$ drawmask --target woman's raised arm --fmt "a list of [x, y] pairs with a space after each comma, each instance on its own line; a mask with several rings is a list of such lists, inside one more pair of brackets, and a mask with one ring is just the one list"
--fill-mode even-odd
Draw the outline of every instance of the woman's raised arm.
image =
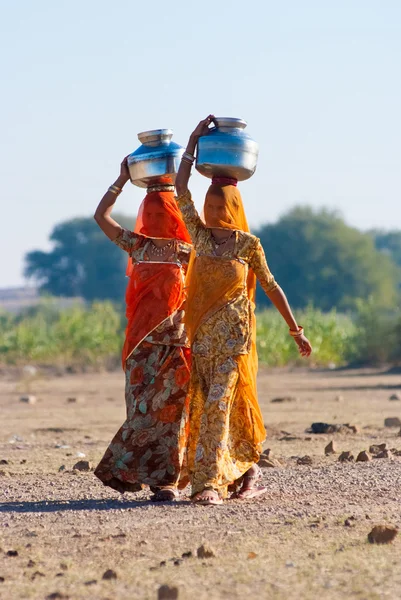
[[125, 157], [121, 164], [119, 177], [116, 180], [113, 185], [110, 186], [98, 205], [94, 215], [95, 220], [107, 237], [113, 241], [120, 235], [122, 228], [111, 216], [111, 213], [118, 196], [129, 179], [129, 174], [127, 162], [127, 157]]

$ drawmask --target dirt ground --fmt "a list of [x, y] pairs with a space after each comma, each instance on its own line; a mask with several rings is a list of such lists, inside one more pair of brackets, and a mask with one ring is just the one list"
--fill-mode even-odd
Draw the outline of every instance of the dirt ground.
[[[270, 448], [278, 466], [262, 470], [268, 493], [258, 500], [242, 502], [233, 499], [218, 507], [192, 506], [185, 495], [179, 502], [153, 505], [147, 491], [123, 496], [102, 486], [91, 472], [76, 472], [71, 469], [78, 460], [85, 459], [96, 465], [115, 431], [124, 420], [123, 372], [115, 373], [33, 377], [31, 382], [3, 372], [0, 387], [0, 599], [4, 600], [60, 598], [106, 600], [157, 599], [159, 587], [164, 584], [178, 588], [178, 599], [207, 600], [254, 598], [283, 600], [355, 598], [362, 599], [401, 599], [401, 534], [389, 545], [368, 544], [367, 535], [375, 524], [401, 525], [401, 457], [376, 458], [368, 462], [338, 463], [339, 452], [368, 450], [371, 444], [386, 442], [388, 447], [401, 450], [399, 428], [384, 428], [385, 417], [401, 417], [401, 401], [388, 399], [393, 393], [401, 394], [401, 374], [372, 371], [338, 371], [260, 370], [259, 393], [269, 435], [265, 447]], [[358, 432], [317, 435], [305, 432], [314, 421], [356, 424]], [[204, 543], [212, 548], [214, 557], [198, 558], [196, 550]], [[19, 396], [28, 392], [38, 397], [35, 404], [22, 403]], [[333, 439], [338, 453], [326, 457], [323, 449]], [[297, 458], [309, 455], [312, 465], [297, 465]], [[116, 579], [102, 579], [108, 568], [116, 572]], [[274, 398], [291, 396], [292, 401], [272, 402]]]

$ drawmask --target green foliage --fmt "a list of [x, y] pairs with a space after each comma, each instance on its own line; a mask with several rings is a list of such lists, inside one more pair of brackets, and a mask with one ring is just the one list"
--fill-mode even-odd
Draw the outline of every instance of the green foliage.
[[[333, 310], [328, 313], [309, 307], [302, 311], [297, 311], [297, 319], [304, 327], [314, 349], [311, 359], [307, 361], [300, 356], [296, 345], [288, 333], [288, 328], [279, 313], [273, 308], [257, 313], [257, 343], [260, 362], [272, 366], [296, 365], [339, 366], [350, 364], [374, 365], [384, 363], [401, 364], [401, 318], [399, 313], [382, 311], [371, 301], [358, 303], [357, 310], [352, 317], [340, 314]], [[90, 306], [75, 305], [70, 308], [60, 310], [53, 299], [44, 299], [39, 306], [20, 315], [0, 313], [0, 364], [15, 364], [42, 363], [64, 365], [80, 364], [100, 367], [110, 364], [118, 364], [124, 337], [125, 319], [117, 307], [109, 302], [95, 302]]]
[[345, 355], [346, 362], [367, 365], [394, 364], [401, 364], [401, 316], [399, 311], [384, 311], [379, 309], [373, 299], [369, 298], [366, 302], [361, 300], [357, 302], [357, 310], [354, 316], [355, 329], [354, 338], [354, 342]]
[[[336, 213], [325, 210], [315, 211], [308, 207], [298, 207], [287, 213], [276, 223], [263, 226], [257, 233], [265, 250], [269, 266], [286, 293], [292, 306], [296, 308], [304, 308], [310, 304], [325, 311], [335, 308], [342, 311], [355, 307], [356, 299], [372, 296], [379, 307], [393, 307], [397, 297], [398, 270], [390, 257], [376, 250], [372, 236], [349, 226]], [[266, 304], [266, 296], [259, 290], [258, 303]]]
[[[29, 252], [26, 256], [26, 262], [25, 275], [39, 283], [41, 291], [57, 296], [74, 297], [81, 297], [88, 301], [108, 299], [118, 301], [123, 299], [126, 285], [125, 272], [127, 260], [127, 255], [111, 242], [100, 229], [92, 218], [77, 218], [61, 223], [54, 228], [49, 239], [55, 247], [49, 252], [37, 251]], [[116, 220], [124, 226], [128, 228], [132, 227], [133, 219], [122, 215], [115, 215]]]
[[397, 230], [387, 232], [378, 230], [375, 230], [371, 232], [377, 250], [391, 258], [394, 263], [399, 267], [398, 272], [398, 285], [401, 290], [401, 231]]
[[96, 302], [88, 307], [78, 305], [62, 310], [57, 310], [54, 303], [47, 300], [37, 309], [26, 315], [15, 316], [4, 313], [0, 314], [0, 321], [2, 325], [0, 332], [0, 362], [12, 364], [19, 364], [29, 362], [49, 362], [53, 364], [71, 364], [102, 365], [110, 359], [118, 356], [122, 347], [123, 333], [122, 316], [110, 302]]
[[355, 326], [349, 317], [337, 314], [335, 310], [325, 314], [319, 310], [311, 308], [297, 312], [297, 321], [305, 326], [305, 332], [313, 347], [313, 355], [308, 363], [299, 355], [298, 348], [288, 332], [288, 328], [279, 313], [273, 308], [257, 314], [257, 341], [259, 360], [270, 366], [283, 366], [288, 364], [312, 364], [322, 366], [327, 366], [331, 364], [338, 366], [346, 364], [348, 352], [355, 353]]

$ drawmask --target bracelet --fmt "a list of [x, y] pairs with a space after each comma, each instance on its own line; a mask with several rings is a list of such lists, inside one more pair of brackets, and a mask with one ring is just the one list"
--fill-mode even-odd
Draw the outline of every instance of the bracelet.
[[117, 196], [122, 193], [122, 188], [119, 187], [113, 184], [113, 185], [110, 186], [107, 191], [112, 193], [116, 195]]
[[195, 161], [195, 156], [186, 151], [185, 151], [182, 156], [182, 159], [180, 160], [183, 160], [191, 164]]
[[289, 332], [289, 334], [293, 337], [298, 337], [303, 335], [304, 333], [304, 328], [301, 326], [299, 326], [297, 331], [296, 329], [295, 331], [290, 329]]

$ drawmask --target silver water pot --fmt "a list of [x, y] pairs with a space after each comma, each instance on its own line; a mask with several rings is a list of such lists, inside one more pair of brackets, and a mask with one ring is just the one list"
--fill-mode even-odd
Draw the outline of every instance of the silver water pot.
[[143, 132], [138, 134], [138, 138], [142, 145], [130, 155], [127, 159], [131, 182], [139, 187], [146, 188], [152, 185], [167, 183], [174, 183], [184, 149], [179, 145], [171, 140], [173, 133], [172, 129], [160, 129]]
[[219, 176], [232, 177], [240, 181], [250, 178], [254, 173], [257, 165], [258, 151], [258, 145], [244, 130], [247, 124], [244, 120], [238, 118], [218, 117], [215, 121], [216, 126], [210, 129], [208, 134], [199, 138], [197, 149], [196, 169], [203, 175], [209, 178]]

